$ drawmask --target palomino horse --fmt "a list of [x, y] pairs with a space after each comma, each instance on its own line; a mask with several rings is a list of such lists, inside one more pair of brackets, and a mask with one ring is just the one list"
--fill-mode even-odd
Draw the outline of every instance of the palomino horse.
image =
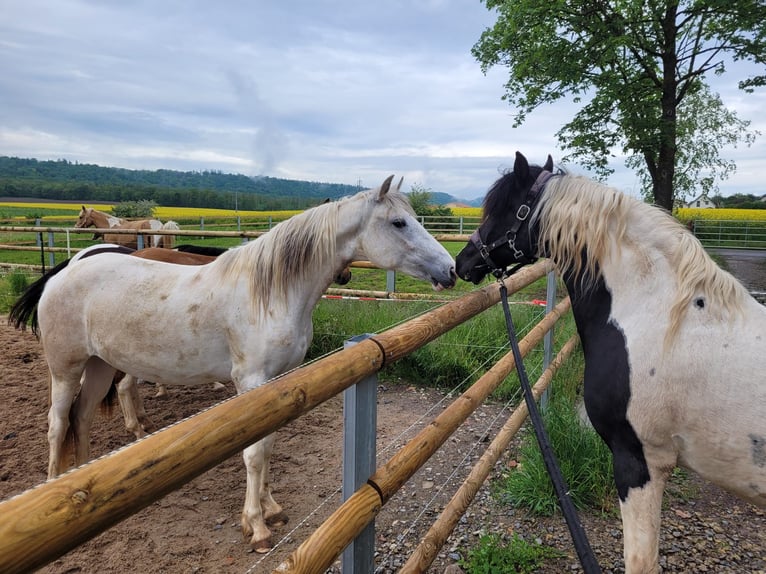
[[[96, 409], [109, 390], [116, 369], [162, 384], [203, 384], [230, 379], [240, 394], [301, 363], [312, 337], [312, 313], [315, 305], [339, 271], [355, 260], [368, 260], [382, 269], [394, 269], [431, 283], [436, 291], [453, 286], [456, 280], [453, 257], [418, 222], [406, 196], [391, 186], [391, 176], [378, 189], [364, 191], [343, 200], [314, 207], [281, 223], [257, 240], [224, 253], [206, 266], [181, 266], [109, 253], [77, 260], [49, 279], [36, 306], [40, 338], [50, 370], [49, 451], [48, 475], [52, 478], [70, 466], [64, 447], [67, 433], [75, 438], [75, 462], [80, 465], [89, 459], [89, 430]], [[263, 552], [271, 546], [269, 524], [284, 522], [286, 517], [270, 492], [269, 465], [275, 434], [246, 448], [243, 455], [248, 477], [241, 527], [255, 549]], [[109, 289], [103, 288], [103, 277], [109, 277]]]
[[[74, 228], [83, 228], [94, 227], [102, 229], [110, 228], [117, 229], [129, 229], [150, 231], [161, 230], [180, 230], [179, 225], [173, 221], [163, 223], [155, 219], [148, 219], [131, 221], [116, 217], [92, 208], [87, 208], [83, 205]], [[127, 234], [107, 234], [103, 235], [104, 242], [108, 243], [124, 245], [133, 249], [137, 249], [137, 235]], [[174, 235], [151, 235], [151, 244], [146, 247], [157, 247], [172, 248], [174, 239]]]
[[489, 272], [516, 263], [529, 263], [539, 256], [550, 257], [562, 275], [571, 298], [574, 317], [585, 354], [584, 401], [590, 421], [613, 453], [614, 473], [622, 514], [626, 573], [658, 573], [661, 498], [668, 476], [676, 465], [687, 467], [749, 502], [766, 507], [766, 308], [756, 302], [737, 280], [714, 264], [697, 239], [668, 213], [583, 177], [550, 174], [554, 164], [550, 157], [544, 167], [532, 166], [517, 152], [513, 171], [500, 177], [485, 196], [483, 222], [457, 257], [457, 270], [461, 278], [478, 284]]

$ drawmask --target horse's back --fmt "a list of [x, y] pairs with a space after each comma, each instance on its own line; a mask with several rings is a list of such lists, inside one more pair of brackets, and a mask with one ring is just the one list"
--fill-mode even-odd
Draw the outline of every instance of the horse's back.
[[[190, 372], [183, 376], [205, 375], [209, 364], [220, 363], [216, 357], [226, 351], [221, 346], [226, 344], [222, 335], [233, 331], [229, 317], [230, 297], [236, 295], [236, 286], [226, 284], [217, 271], [209, 266], [170, 265], [162, 262], [117, 254], [106, 253], [73, 263], [48, 283], [39, 304], [38, 315], [42, 342], [48, 356], [69, 357], [80, 361], [90, 356], [98, 356], [116, 367], [146, 379], [161, 382], [155, 375], [167, 364], [185, 362]], [[159, 364], [152, 372], [130, 370], [139, 363]], [[221, 379], [220, 369], [216, 365], [216, 377]]]

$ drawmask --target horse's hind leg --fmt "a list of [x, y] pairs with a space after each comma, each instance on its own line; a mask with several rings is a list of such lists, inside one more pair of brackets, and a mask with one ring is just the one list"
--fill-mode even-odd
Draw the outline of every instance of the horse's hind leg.
[[127, 430], [133, 433], [139, 439], [145, 436], [154, 430], [155, 426], [146, 413], [143, 401], [139, 393], [136, 378], [126, 374], [117, 385], [118, 397], [123, 414]]
[[70, 421], [71, 427], [70, 432], [75, 444], [75, 463], [79, 466], [89, 460], [89, 438], [90, 430], [95, 413], [110, 389], [116, 369], [97, 357], [91, 357], [86, 364], [83, 374], [81, 388], [72, 406], [70, 413]]
[[80, 389], [80, 374], [73, 371], [69, 376], [51, 374], [50, 387], [50, 407], [48, 413], [48, 431], [47, 435], [49, 446], [48, 479], [52, 479], [66, 470], [71, 466], [69, 461], [70, 451], [66, 448], [69, 425], [70, 411], [76, 396]]

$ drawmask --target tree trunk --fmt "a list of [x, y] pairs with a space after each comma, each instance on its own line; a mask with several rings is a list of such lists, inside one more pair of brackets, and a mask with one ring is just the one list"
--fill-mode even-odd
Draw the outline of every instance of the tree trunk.
[[677, 92], [678, 82], [676, 78], [677, 55], [676, 50], [676, 26], [677, 4], [672, 2], [668, 6], [663, 22], [664, 44], [661, 57], [663, 70], [662, 81], [661, 114], [659, 146], [656, 169], [656, 174], [653, 179], [654, 203], [672, 212], [674, 196], [673, 184], [675, 168], [677, 130], [676, 125]]

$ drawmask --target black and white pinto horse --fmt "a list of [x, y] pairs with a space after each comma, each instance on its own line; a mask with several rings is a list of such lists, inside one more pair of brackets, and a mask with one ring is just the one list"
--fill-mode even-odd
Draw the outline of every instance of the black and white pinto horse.
[[591, 423], [613, 452], [614, 472], [623, 522], [625, 567], [628, 574], [659, 572], [659, 535], [662, 494], [669, 474], [678, 465], [688, 468], [745, 500], [766, 507], [766, 308], [755, 301], [735, 278], [718, 267], [688, 230], [665, 212], [584, 177], [551, 173], [553, 165], [550, 155], [544, 167], [530, 166], [524, 156], [517, 152], [513, 170], [497, 180], [484, 199], [483, 222], [456, 259], [459, 277], [478, 284], [490, 271], [548, 256], [561, 274], [571, 297], [573, 312], [585, 356], [584, 401]]

